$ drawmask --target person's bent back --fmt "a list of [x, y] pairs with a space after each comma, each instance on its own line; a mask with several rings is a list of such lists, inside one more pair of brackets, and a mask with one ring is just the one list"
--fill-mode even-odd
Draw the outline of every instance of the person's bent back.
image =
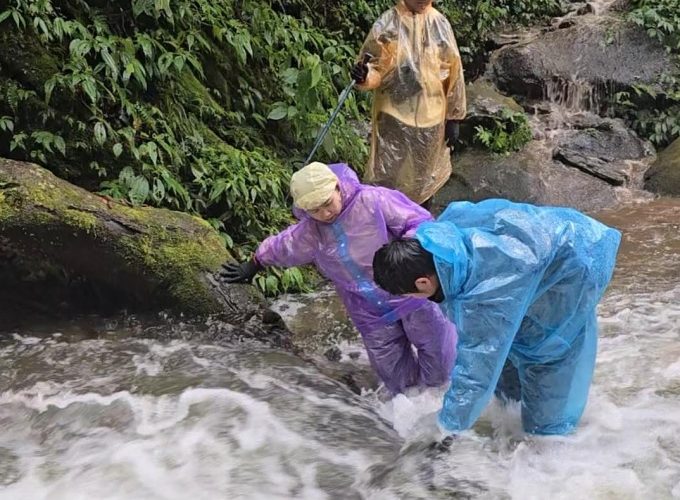
[[281, 266], [285, 267], [314, 264], [321, 274], [333, 282], [354, 324], [361, 334], [372, 366], [390, 391], [396, 394], [413, 385], [439, 385], [447, 381], [455, 358], [457, 337], [455, 327], [431, 302], [390, 295], [378, 287], [373, 278], [371, 265], [374, 253], [382, 245], [392, 240], [413, 234], [419, 224], [432, 218], [430, 214], [398, 191], [360, 184], [356, 175], [346, 164], [326, 165], [314, 162], [295, 173], [291, 180], [291, 192], [295, 205], [294, 211], [299, 221], [276, 235], [270, 236], [260, 244], [253, 258], [243, 264], [227, 263], [222, 274], [228, 282], [250, 281], [261, 268], [268, 266]]
[[533, 206], [501, 200], [488, 200], [480, 203], [452, 203], [437, 221], [422, 224], [416, 232], [416, 239], [391, 242], [379, 250], [374, 257], [374, 275], [377, 283], [391, 293], [431, 298], [438, 301], [459, 332], [458, 359], [439, 419], [441, 425], [450, 432], [472, 427], [494, 392], [502, 397], [510, 379], [520, 379], [523, 427], [528, 432], [540, 434], [564, 434], [574, 429], [584, 410], [595, 364], [597, 337], [596, 307], [611, 277], [620, 240], [620, 233], [572, 209]]

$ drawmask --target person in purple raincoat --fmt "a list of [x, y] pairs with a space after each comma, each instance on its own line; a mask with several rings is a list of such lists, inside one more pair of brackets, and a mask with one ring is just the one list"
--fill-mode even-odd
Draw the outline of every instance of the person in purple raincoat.
[[225, 263], [220, 275], [227, 283], [250, 282], [257, 272], [267, 266], [291, 267], [313, 263], [321, 274], [333, 282], [355, 326], [361, 334], [371, 365], [387, 388], [395, 394], [415, 385], [435, 386], [447, 382], [456, 357], [457, 332], [455, 326], [442, 313], [436, 303], [423, 299], [393, 296], [380, 289], [373, 280], [372, 261], [374, 253], [383, 245], [394, 240], [412, 236], [419, 223], [432, 220], [430, 213], [396, 190], [360, 184], [354, 171], [345, 164], [327, 165], [315, 161], [293, 174], [290, 187], [295, 206], [294, 213], [300, 221], [276, 235], [268, 237], [259, 246], [253, 258], [243, 263]]

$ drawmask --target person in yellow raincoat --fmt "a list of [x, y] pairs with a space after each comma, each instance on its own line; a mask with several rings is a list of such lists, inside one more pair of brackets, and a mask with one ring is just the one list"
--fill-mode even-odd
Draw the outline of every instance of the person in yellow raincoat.
[[[466, 115], [466, 102], [463, 72], [460, 55], [451, 25], [445, 17], [432, 6], [432, 0], [399, 0], [395, 7], [383, 13], [373, 26], [360, 52], [358, 62], [350, 71], [360, 90], [375, 90], [372, 118], [372, 135], [370, 156], [364, 178], [365, 182], [400, 190], [417, 203], [429, 208], [432, 196], [441, 188], [451, 175], [450, 147], [458, 136], [458, 123]], [[372, 56], [368, 63], [363, 62], [365, 53]]]

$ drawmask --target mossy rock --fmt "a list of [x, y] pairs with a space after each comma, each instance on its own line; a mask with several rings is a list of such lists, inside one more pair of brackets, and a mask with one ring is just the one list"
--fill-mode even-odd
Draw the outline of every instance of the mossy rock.
[[[222, 263], [230, 257], [218, 235], [206, 221], [194, 216], [169, 210], [147, 207], [132, 207], [98, 196], [64, 181], [38, 165], [0, 158], [0, 238], [3, 248], [10, 248], [32, 267], [48, 263], [72, 278], [77, 277], [88, 280], [106, 300], [135, 309], [169, 308], [187, 314], [204, 314], [238, 310], [241, 306], [231, 293], [221, 289], [212, 276]], [[252, 304], [254, 297], [249, 296], [245, 301]]]
[[523, 108], [512, 98], [501, 94], [495, 86], [489, 81], [481, 78], [467, 85], [466, 92], [468, 107], [467, 111], [468, 116], [492, 118], [501, 118], [504, 109], [517, 113], [524, 113]]
[[480, 78], [466, 86], [467, 106], [467, 115], [461, 125], [460, 137], [465, 143], [470, 144], [474, 143], [475, 127], [481, 126], [492, 130], [496, 123], [506, 124], [509, 120], [506, 114], [524, 114], [524, 110], [513, 98], [501, 94], [493, 84], [484, 78]]

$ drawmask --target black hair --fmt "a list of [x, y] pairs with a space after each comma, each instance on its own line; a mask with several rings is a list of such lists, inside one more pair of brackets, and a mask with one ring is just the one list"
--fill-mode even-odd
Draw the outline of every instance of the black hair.
[[400, 295], [419, 292], [414, 282], [419, 278], [437, 275], [432, 254], [423, 248], [419, 241], [415, 239], [396, 240], [382, 246], [374, 255], [373, 264], [374, 280], [381, 288], [394, 295]]

